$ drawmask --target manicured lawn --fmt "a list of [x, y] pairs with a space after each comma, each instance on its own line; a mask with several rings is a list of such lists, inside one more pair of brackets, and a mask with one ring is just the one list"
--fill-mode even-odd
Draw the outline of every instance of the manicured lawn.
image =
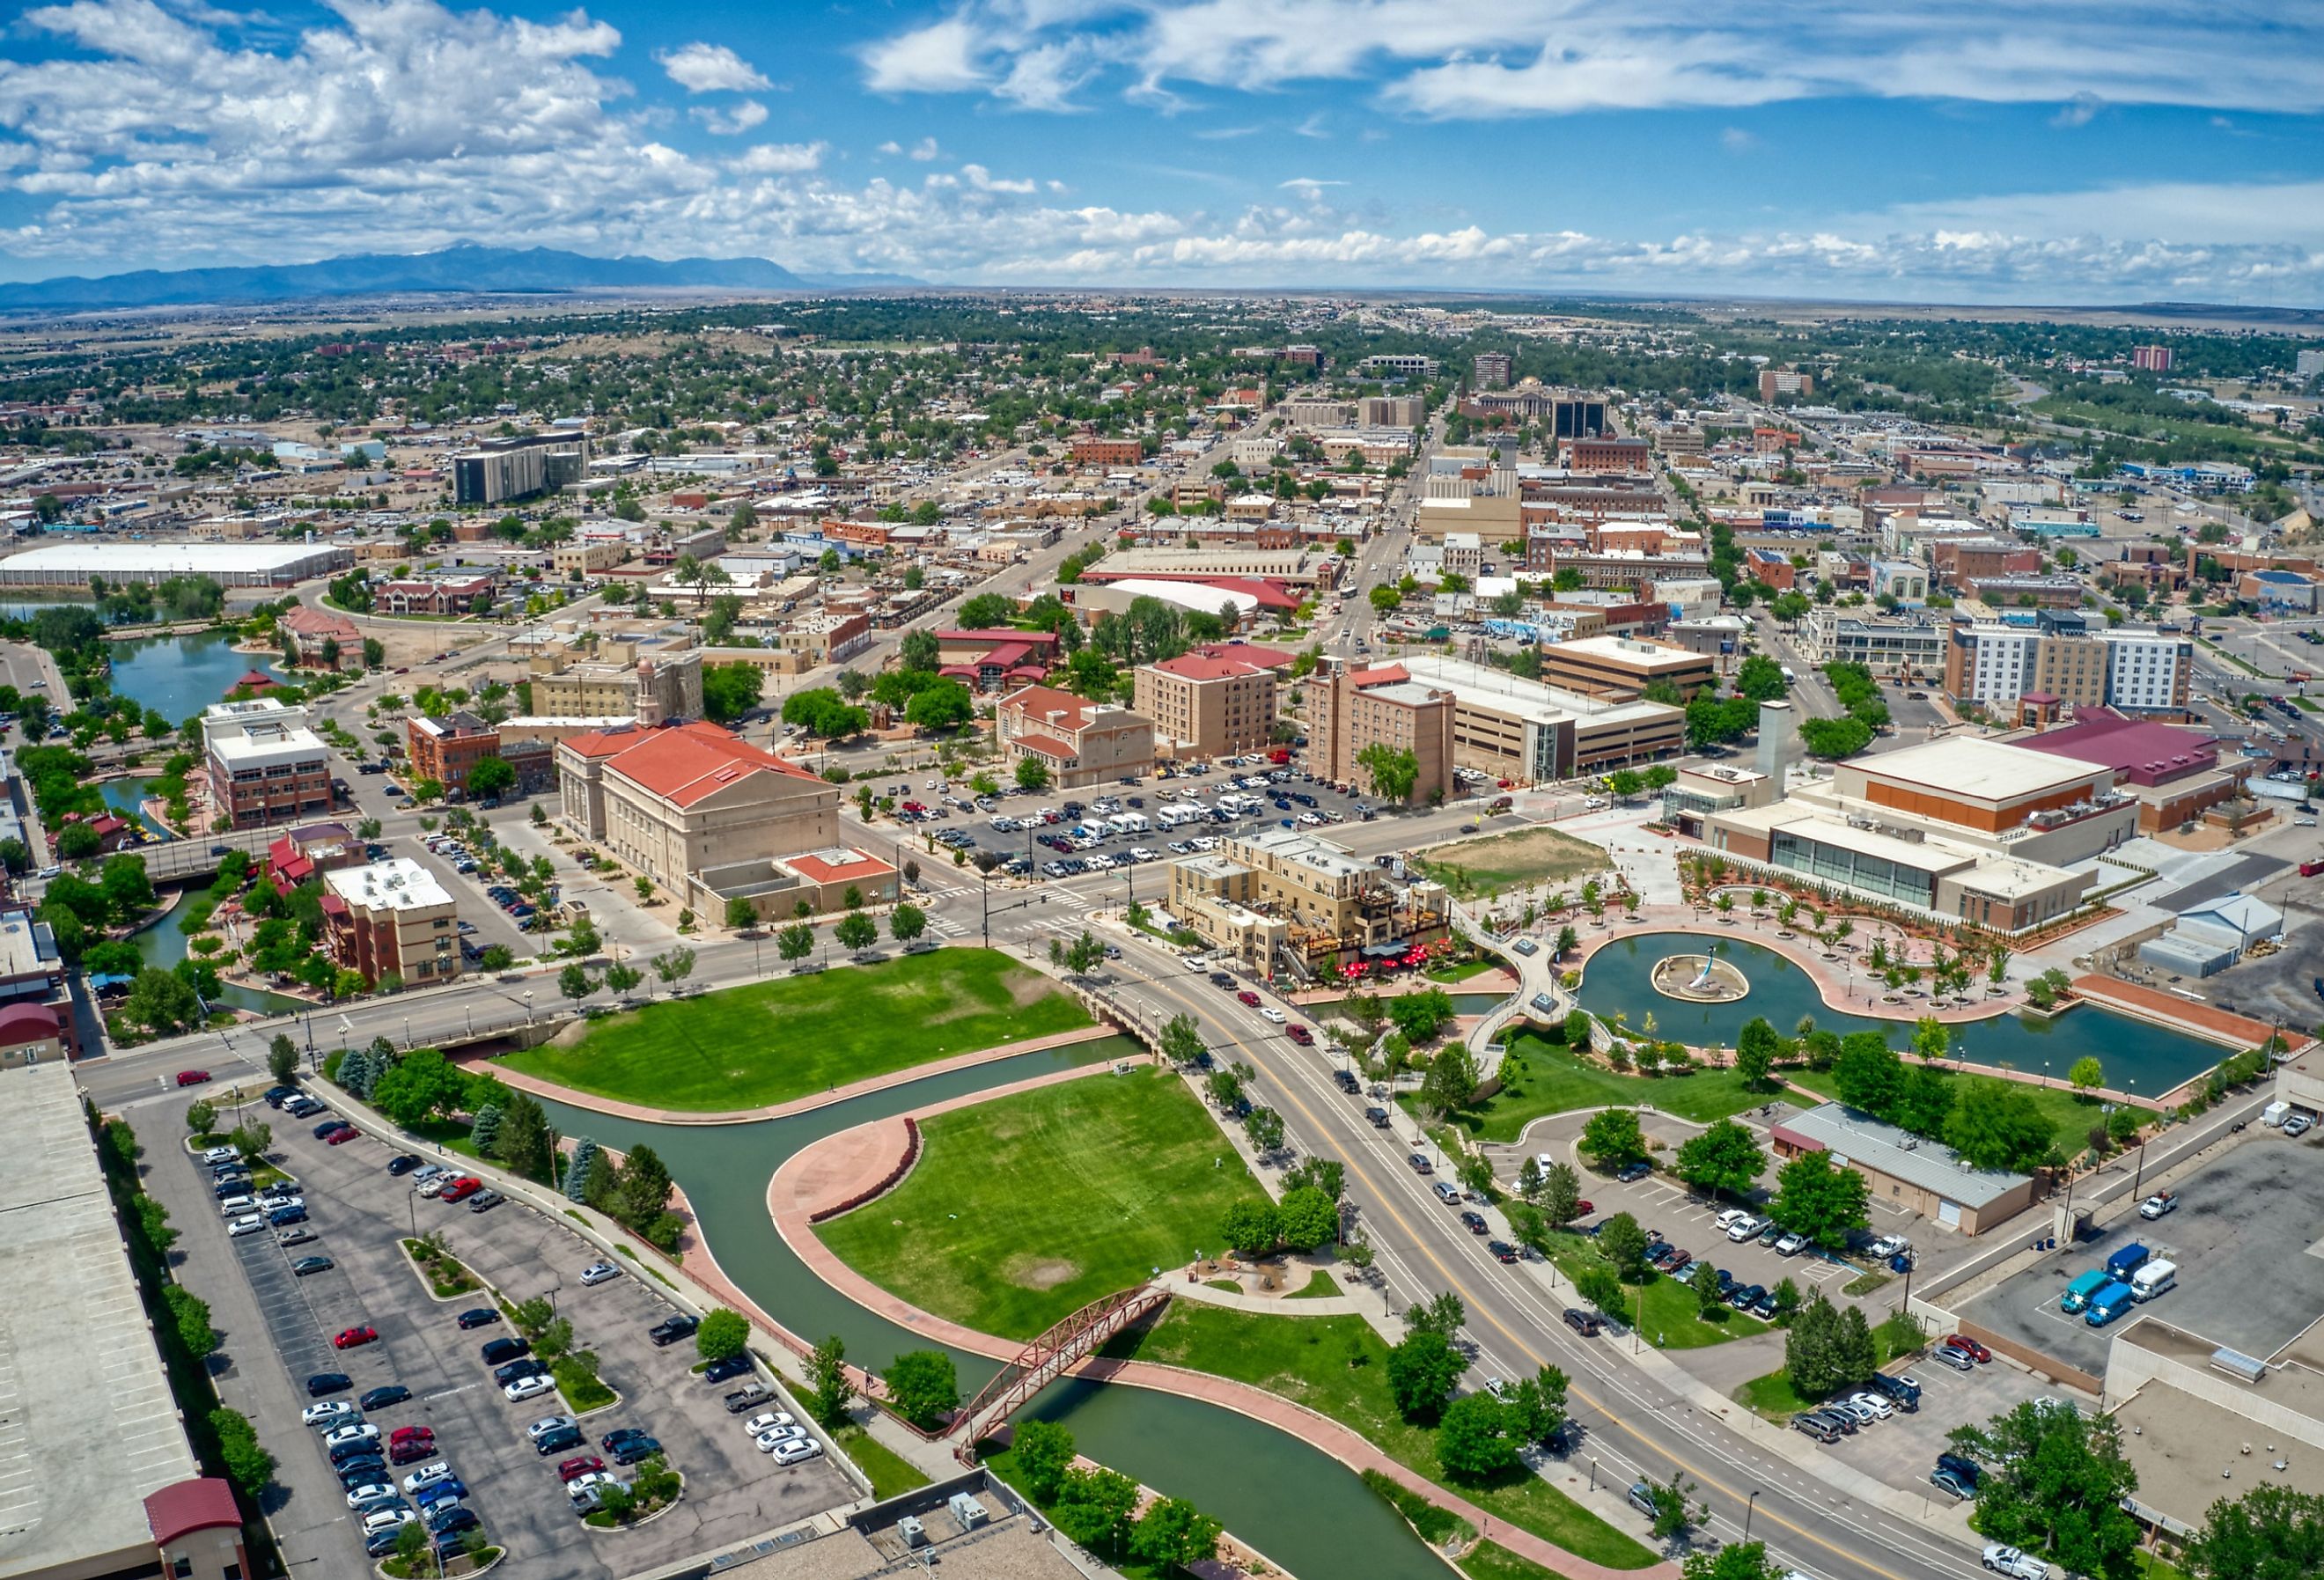
[[[1703, 1321], [1692, 1287], [1656, 1272], [1643, 1286], [1625, 1286], [1626, 1308], [1619, 1316], [1623, 1324], [1641, 1324], [1646, 1341], [1665, 1351], [1699, 1348], [1765, 1333], [1770, 1325], [1727, 1307], [1712, 1321]], [[1586, 1236], [1572, 1236], [1572, 1243], [1553, 1246], [1551, 1255], [1561, 1274], [1570, 1280], [1589, 1265], [1608, 1265]]]
[[1602, 847], [1552, 828], [1536, 827], [1460, 841], [1431, 850], [1422, 863], [1428, 874], [1461, 892], [1474, 892], [1487, 889], [1505, 891], [1530, 883], [1571, 884], [1609, 870], [1610, 860]]
[[[1781, 1369], [1748, 1381], [1734, 1391], [1732, 1397], [1763, 1417], [1781, 1422], [1823, 1401], [1803, 1397], [1793, 1389], [1786, 1372]], [[1882, 1366], [1897, 1357], [1889, 1348], [1884, 1331], [1877, 1325], [1872, 1331]], [[1859, 1391], [1854, 1388], [1844, 1388], [1837, 1391], [1844, 1395]]]
[[1462, 982], [1500, 967], [1500, 962], [1496, 959], [1481, 958], [1443, 966], [1430, 966], [1423, 973], [1429, 980], [1441, 984], [1451, 984]]
[[1460, 1570], [1473, 1580], [1558, 1580], [1554, 1572], [1489, 1542], [1480, 1544], [1459, 1562]]
[[991, 950], [948, 947], [862, 966], [738, 987], [681, 1001], [662, 1001], [595, 1022], [575, 1047], [546, 1046], [507, 1056], [508, 1067], [583, 1091], [661, 1108], [715, 1112], [768, 1105], [962, 1053], [1088, 1026], [1087, 1014], [1047, 978]]
[[[2104, 1123], [2105, 1117], [2097, 1100], [2084, 1100], [2070, 1091], [2020, 1082], [2011, 1084], [2032, 1095], [2043, 1113], [2054, 1124], [2059, 1143], [2071, 1155], [2087, 1146], [2087, 1133], [2093, 1125]], [[1831, 1072], [1801, 1068], [1778, 1071], [1794, 1084], [1836, 1100], [1839, 1089]], [[2000, 1079], [1995, 1076], [1945, 1071], [1945, 1078], [1957, 1083], [1990, 1084]], [[1908, 1065], [1919, 1062], [1907, 1058]]]
[[1407, 1422], [1397, 1410], [1387, 1381], [1387, 1347], [1365, 1320], [1357, 1317], [1314, 1318], [1256, 1315], [1190, 1303], [1174, 1303], [1157, 1324], [1106, 1353], [1178, 1365], [1245, 1381], [1307, 1406], [1356, 1430], [1394, 1459], [1449, 1487], [1484, 1511], [1592, 1561], [1618, 1568], [1644, 1568], [1657, 1561], [1654, 1554], [1533, 1474], [1522, 1473], [1486, 1483], [1446, 1482], [1434, 1449], [1434, 1429]]
[[1645, 1076], [1622, 1075], [1570, 1054], [1562, 1045], [1526, 1033], [1511, 1042], [1512, 1061], [1504, 1064], [1505, 1086], [1487, 1101], [1452, 1118], [1471, 1134], [1489, 1141], [1514, 1141], [1528, 1122], [1546, 1114], [1614, 1104], [1635, 1106], [1645, 1104], [1704, 1123], [1729, 1117], [1768, 1100], [1768, 1095], [1747, 1089], [1738, 1074], [1729, 1068], [1700, 1068], [1688, 1075]]
[[1333, 1275], [1326, 1270], [1316, 1270], [1306, 1284], [1286, 1298], [1296, 1299], [1330, 1298], [1342, 1293]]
[[1102, 1075], [1020, 1093], [939, 1116], [925, 1124], [923, 1158], [901, 1187], [862, 1209], [818, 1226], [825, 1243], [859, 1272], [922, 1307], [987, 1334], [1028, 1339], [1086, 1303], [1148, 1280], [1152, 1268], [1183, 1266], [1198, 1248], [1218, 1249], [1220, 1217], [1228, 1205], [1265, 1199], [1207, 1113], [1176, 1076], [1141, 1066], [1127, 1076]]
[[857, 1426], [850, 1426], [837, 1434], [837, 1445], [871, 1479], [874, 1499], [883, 1501], [929, 1484], [929, 1478]]

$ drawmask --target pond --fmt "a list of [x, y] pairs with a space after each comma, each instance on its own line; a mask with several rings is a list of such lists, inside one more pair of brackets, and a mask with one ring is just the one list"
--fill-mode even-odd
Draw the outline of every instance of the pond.
[[115, 694], [156, 711], [174, 725], [200, 713], [207, 706], [222, 700], [236, 680], [254, 668], [274, 677], [279, 673], [271, 656], [235, 651], [228, 633], [208, 632], [192, 635], [151, 638], [112, 644], [112, 684]]
[[107, 807], [124, 819], [136, 823], [157, 834], [168, 835], [169, 831], [161, 823], [143, 813], [141, 803], [152, 793], [153, 781], [141, 778], [116, 778], [103, 781], [98, 788]]
[[[1067, 1424], [1083, 1452], [1168, 1494], [1186, 1497], [1294, 1574], [1311, 1577], [1360, 1575], [1368, 1580], [1443, 1580], [1447, 1571], [1396, 1515], [1341, 1464], [1283, 1434], [1218, 1408], [1136, 1389], [1068, 1381], [1047, 1389], [1025, 1414]], [[1066, 1067], [1075, 1062], [1070, 1051], [1056, 1049], [945, 1074], [786, 1119], [729, 1126], [665, 1126], [617, 1119], [553, 1103], [545, 1104], [551, 1123], [566, 1135], [591, 1137], [617, 1150], [645, 1141], [655, 1147], [687, 1195], [722, 1270], [777, 1320], [811, 1343], [834, 1334], [844, 1340], [849, 1362], [878, 1372], [900, 1352], [929, 1347], [920, 1336], [874, 1316], [831, 1289], [794, 1257], [775, 1230], [765, 1203], [768, 1180], [785, 1158], [823, 1135], [934, 1102]], [[964, 1394], [972, 1393], [998, 1369], [984, 1357], [953, 1352]]]
[[[1604, 1019], [1621, 1010], [1634, 1029], [1652, 1012], [1657, 1035], [1698, 1046], [1733, 1046], [1747, 1021], [1762, 1016], [1788, 1036], [1802, 1016], [1812, 1016], [1819, 1027], [1840, 1032], [1876, 1030], [1901, 1047], [1910, 1035], [1912, 1022], [1849, 1014], [1827, 1005], [1810, 974], [1785, 956], [1738, 937], [1666, 932], [1637, 935], [1603, 945], [1587, 962], [1579, 995], [1582, 1006]], [[2099, 1058], [2110, 1086], [2156, 1097], [2218, 1065], [2228, 1051], [2209, 1042], [2084, 1004], [2052, 1020], [2012, 1014], [1952, 1026], [1952, 1055], [1971, 1063], [2061, 1077], [2085, 1054]], [[1702, 954], [1707, 941], [1717, 955], [1738, 966], [1751, 983], [1748, 997], [1728, 1004], [1694, 1004], [1666, 997], [1653, 989], [1647, 978], [1655, 963], [1673, 954]], [[1859, 970], [1855, 986], [1859, 997], [1868, 991]]]
[[[189, 956], [191, 938], [179, 929], [179, 920], [201, 896], [201, 890], [190, 891], [167, 916], [130, 938], [146, 965], [167, 970]], [[226, 983], [222, 984], [217, 1004], [272, 1016], [305, 1008], [305, 1000]]]

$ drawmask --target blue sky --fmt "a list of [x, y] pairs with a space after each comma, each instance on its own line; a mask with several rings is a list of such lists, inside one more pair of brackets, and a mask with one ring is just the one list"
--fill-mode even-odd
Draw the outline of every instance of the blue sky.
[[2288, 5], [1772, 0], [1740, 18], [1676, 0], [970, 0], [967, 5], [438, 4], [434, 0], [77, 0], [16, 9], [0, 31], [0, 278], [318, 258], [353, 250], [418, 251], [461, 239], [611, 254], [765, 255], [803, 271], [888, 270], [954, 283], [1539, 289], [1808, 295], [1897, 300], [2324, 302], [2324, 142], [2313, 107], [2324, 17]]

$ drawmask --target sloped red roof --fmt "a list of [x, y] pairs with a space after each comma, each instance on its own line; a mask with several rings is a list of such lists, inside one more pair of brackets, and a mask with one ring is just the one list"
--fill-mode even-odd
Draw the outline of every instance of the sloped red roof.
[[199, 1477], [176, 1483], [151, 1493], [143, 1501], [150, 1529], [157, 1544], [166, 1545], [192, 1531], [212, 1528], [239, 1528], [241, 1521], [230, 1485], [221, 1478]]
[[1156, 663], [1153, 668], [1161, 672], [1194, 681], [1203, 681], [1268, 672], [1268, 666], [1231, 655], [1231, 650], [1191, 651], [1178, 657]]
[[0, 1010], [0, 1048], [14, 1048], [56, 1037], [61, 1028], [55, 1011], [38, 1003], [21, 1002]]
[[712, 725], [697, 723], [634, 733], [627, 748], [612, 754], [606, 767], [650, 793], [682, 807], [689, 806], [754, 773], [773, 772], [809, 781], [822, 782], [813, 772], [748, 744], [729, 732]]
[[784, 858], [784, 864], [813, 882], [824, 883], [890, 875], [896, 871], [890, 864], [859, 851], [849, 851], [854, 860], [841, 862], [829, 861], [818, 855], [804, 855]]
[[1350, 682], [1359, 688], [1406, 681], [1410, 680], [1409, 673], [1399, 664], [1389, 665], [1353, 671], [1349, 675]]

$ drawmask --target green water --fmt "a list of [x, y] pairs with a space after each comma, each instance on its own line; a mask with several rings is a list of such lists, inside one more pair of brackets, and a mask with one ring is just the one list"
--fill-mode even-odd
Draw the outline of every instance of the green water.
[[277, 670], [269, 655], [235, 652], [226, 633], [210, 632], [193, 635], [152, 638], [111, 644], [112, 686], [115, 695], [134, 701], [140, 708], [152, 708], [174, 725], [200, 713], [208, 705], [221, 701], [235, 681], [254, 668], [273, 676]]
[[[1762, 1016], [1787, 1035], [1802, 1016], [1812, 1016], [1819, 1027], [1841, 1032], [1878, 1030], [1901, 1047], [1909, 1036], [1912, 1023], [1851, 1014], [1830, 1007], [1806, 971], [1784, 956], [1738, 936], [1666, 932], [1632, 936], [1602, 946], [1587, 963], [1579, 997], [1582, 1007], [1604, 1018], [1622, 1010], [1634, 1028], [1649, 1011], [1655, 1015], [1657, 1035], [1699, 1046], [1734, 1045], [1744, 1024]], [[2212, 1043], [2086, 1005], [2050, 1021], [2008, 1014], [1951, 1027], [1953, 1056], [1978, 1064], [2061, 1076], [2085, 1054], [2099, 1059], [2110, 1086], [2156, 1097], [2217, 1065], [2227, 1051]], [[1673, 954], [1702, 954], [1706, 947], [1741, 968], [1751, 983], [1748, 996], [1733, 1003], [1695, 1005], [1655, 992], [1648, 978], [1655, 963]], [[1853, 984], [1858, 1002], [1878, 991], [1858, 970]]]
[[[1279, 1432], [1215, 1407], [1139, 1390], [1065, 1381], [1040, 1394], [1028, 1413], [1068, 1424], [1084, 1453], [1169, 1494], [1186, 1497], [1304, 1580], [1357, 1575], [1370, 1580], [1443, 1580], [1448, 1571], [1397, 1517], [1338, 1462]], [[1079, 1063], [1071, 1050], [1055, 1050], [945, 1074], [789, 1118], [737, 1126], [666, 1126], [623, 1121], [549, 1102], [550, 1122], [567, 1135], [586, 1135], [618, 1150], [644, 1141], [653, 1145], [686, 1192], [722, 1270], [786, 1327], [813, 1343], [835, 1333], [844, 1340], [850, 1362], [878, 1371], [899, 1352], [931, 1347], [916, 1334], [873, 1316], [831, 1289], [797, 1260], [775, 1231], [765, 1204], [767, 1182], [784, 1159], [821, 1136], [949, 1097], [1047, 1073]], [[953, 1351], [964, 1394], [981, 1386], [997, 1368], [984, 1357]]]
[[[200, 891], [193, 891], [160, 921], [130, 938], [146, 965], [167, 970], [189, 955], [190, 938], [180, 930], [178, 921], [200, 896]], [[304, 1008], [304, 1000], [225, 983], [221, 984], [217, 1004], [275, 1016]]]

